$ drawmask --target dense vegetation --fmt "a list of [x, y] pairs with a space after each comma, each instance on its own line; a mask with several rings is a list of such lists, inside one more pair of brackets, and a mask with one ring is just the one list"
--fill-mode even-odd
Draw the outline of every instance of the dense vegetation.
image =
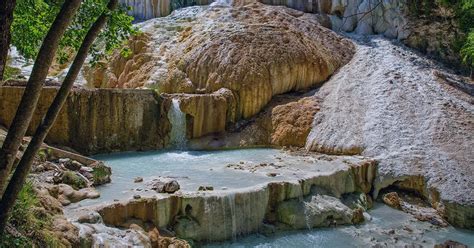
[[411, 12], [418, 16], [432, 18], [436, 18], [435, 11], [439, 6], [450, 9], [454, 12], [454, 18], [458, 25], [460, 30], [464, 35], [459, 36], [454, 44], [452, 44], [453, 48], [458, 52], [463, 63], [468, 66], [473, 70], [474, 68], [474, 0], [409, 0], [409, 7]]
[[38, 211], [40, 204], [35, 192], [33, 184], [31, 182], [27, 181], [23, 187], [18, 197], [9, 219], [10, 227], [15, 230], [5, 233], [4, 235], [0, 240], [0, 247], [57, 247], [58, 240], [48, 231], [48, 226], [50, 226], [52, 221], [50, 216], [42, 213], [42, 211]]
[[[63, 1], [59, 0], [18, 0], [14, 15], [14, 21], [12, 27], [12, 45], [16, 47], [21, 55], [28, 59], [34, 59], [37, 55], [42, 42], [61, 7]], [[72, 55], [78, 50], [87, 32], [97, 17], [103, 12], [106, 7], [107, 1], [103, 0], [84, 0], [71, 26], [70, 26], [61, 40], [59, 49], [57, 53], [57, 62], [64, 63], [71, 59]], [[126, 15], [126, 7], [121, 7], [112, 13], [110, 18], [104, 31], [100, 34], [91, 51], [92, 58], [93, 62], [98, 60], [122, 44], [135, 30], [132, 25], [133, 17]]]

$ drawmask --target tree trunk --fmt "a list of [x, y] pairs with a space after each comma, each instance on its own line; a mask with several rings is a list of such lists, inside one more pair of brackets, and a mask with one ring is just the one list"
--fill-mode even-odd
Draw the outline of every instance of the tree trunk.
[[87, 33], [69, 70], [60, 88], [46, 114], [44, 119], [37, 129], [32, 139], [22, 157], [10, 181], [0, 202], [0, 209], [3, 209], [0, 213], [0, 234], [4, 229], [10, 212], [31, 168], [35, 156], [62, 108], [77, 77], [91, 47], [94, 41], [107, 22], [109, 10], [114, 10], [118, 4], [118, 0], [110, 0], [107, 6], [107, 8], [95, 22]]
[[74, 15], [81, 4], [81, 0], [69, 0], [65, 1], [60, 11], [47, 34], [43, 42], [24, 92], [15, 116], [11, 124], [7, 135], [0, 151], [0, 195], [2, 195], [10, 174], [12, 166], [19, 148], [22, 140], [28, 128], [40, 96], [42, 87], [45, 80], [59, 44], [60, 39], [73, 19]]
[[6, 67], [7, 61], [8, 52], [10, 43], [11, 35], [11, 25], [13, 21], [13, 12], [16, 4], [16, 0], [3, 0], [0, 6], [0, 81], [4, 80], [3, 79], [4, 73]]

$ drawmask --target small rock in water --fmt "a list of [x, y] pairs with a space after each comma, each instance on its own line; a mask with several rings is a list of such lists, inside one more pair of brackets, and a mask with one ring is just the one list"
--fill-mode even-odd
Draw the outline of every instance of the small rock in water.
[[365, 219], [365, 220], [369, 221], [373, 220], [372, 219], [371, 215], [366, 212], [364, 212], [363, 215]]
[[222, 187], [221, 190], [227, 190], [229, 188], [225, 187]]
[[280, 174], [272, 172], [271, 172], [266, 174], [268, 175], [267, 176], [271, 177], [275, 177]]
[[139, 195], [134, 195], [133, 198], [136, 199], [140, 199], [142, 197]]
[[180, 187], [179, 183], [175, 180], [172, 180], [167, 182], [159, 181], [157, 182], [152, 185], [152, 189], [158, 192], [159, 193], [173, 193], [179, 190], [180, 188]]
[[245, 162], [244, 161], [240, 161], [240, 164], [244, 164]]
[[468, 246], [456, 241], [450, 240], [448, 240], [443, 243], [435, 245], [434, 248], [468, 248]]
[[198, 191], [213, 191], [214, 189], [214, 187], [212, 186], [199, 186]]
[[134, 179], [134, 183], [138, 183], [143, 182], [143, 178], [141, 177], [137, 177]]

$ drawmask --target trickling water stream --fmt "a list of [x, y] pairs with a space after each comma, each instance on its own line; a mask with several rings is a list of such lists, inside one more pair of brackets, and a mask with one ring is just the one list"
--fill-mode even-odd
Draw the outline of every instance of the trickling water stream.
[[186, 114], [181, 111], [180, 107], [180, 103], [178, 99], [174, 98], [171, 105], [170, 109], [168, 113], [168, 118], [172, 126], [170, 134], [170, 146], [175, 149], [184, 150], [186, 147], [187, 142], [186, 133]]

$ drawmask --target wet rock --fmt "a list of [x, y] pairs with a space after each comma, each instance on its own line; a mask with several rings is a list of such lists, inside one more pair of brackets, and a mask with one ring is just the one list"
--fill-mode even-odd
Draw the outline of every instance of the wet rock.
[[151, 188], [152, 189], [159, 193], [173, 193], [179, 190], [180, 188], [180, 187], [179, 183], [175, 180], [163, 181], [159, 180], [155, 182], [154, 182]]
[[137, 177], [134, 179], [134, 183], [138, 183], [143, 182], [143, 178], [141, 177]]
[[214, 187], [212, 186], [201, 186], [203, 185], [199, 186], [198, 191], [213, 191], [214, 189]]
[[365, 211], [361, 208], [357, 208], [353, 210], [352, 222], [353, 224], [357, 224], [361, 223], [365, 221], [364, 212]]
[[278, 205], [277, 210], [277, 218], [279, 222], [286, 224], [295, 229], [300, 229], [318, 227], [326, 227], [345, 224], [351, 224], [353, 219], [353, 211], [342, 203], [340, 200], [334, 197], [325, 195], [315, 195], [304, 198], [304, 201], [296, 200], [292, 200], [286, 201]]
[[87, 223], [91, 224], [100, 223], [102, 222], [102, 218], [99, 213], [98, 213], [94, 211], [89, 213], [88, 213], [81, 216], [76, 220], [80, 223]]
[[267, 173], [267, 176], [270, 177], [275, 177], [279, 175], [280, 174], [273, 172]]
[[468, 248], [468, 246], [456, 241], [450, 240], [448, 240], [443, 243], [434, 245], [434, 248]]
[[391, 192], [384, 195], [383, 198], [384, 203], [393, 208], [397, 209], [402, 210], [402, 205], [401, 207], [402, 202], [400, 198], [396, 192]]
[[140, 199], [142, 197], [139, 195], [134, 195], [133, 198], [136, 199]]

